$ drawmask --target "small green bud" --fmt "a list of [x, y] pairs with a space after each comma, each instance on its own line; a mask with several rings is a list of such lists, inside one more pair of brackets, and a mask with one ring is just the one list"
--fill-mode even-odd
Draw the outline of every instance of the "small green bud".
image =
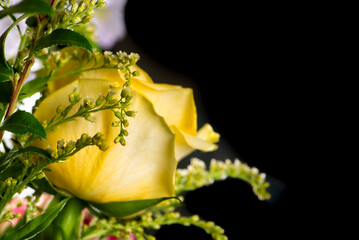
[[89, 113], [88, 113], [84, 115], [85, 120], [89, 121], [90, 122], [94, 122], [95, 121], [95, 117], [93, 116]]
[[132, 65], [135, 65], [140, 58], [139, 54], [135, 53], [130, 53], [129, 57], [130, 61], [131, 66]]
[[119, 127], [120, 123], [119, 121], [113, 121], [112, 123], [112, 127]]
[[4, 181], [7, 186], [7, 187], [11, 188], [12, 184], [11, 186], [12, 181], [12, 177], [7, 178], [5, 181]]
[[68, 154], [72, 152], [75, 147], [75, 145], [76, 145], [74, 141], [70, 140], [71, 141], [67, 142], [65, 149], [65, 153]]
[[134, 117], [136, 113], [134, 112], [136, 111], [126, 111], [126, 115], [129, 117]]
[[12, 188], [15, 187], [18, 181], [16, 179], [12, 179], [11, 182]]
[[125, 128], [126, 126], [126, 129], [129, 125], [129, 124], [128, 120], [124, 119], [122, 122]]
[[78, 12], [82, 12], [86, 9], [87, 5], [84, 1], [82, 1], [79, 6], [78, 11]]
[[26, 166], [30, 165], [29, 164], [29, 160], [28, 159], [23, 157], [19, 157], [19, 160]]
[[88, 134], [84, 133], [83, 133], [80, 138], [81, 143], [84, 145], [88, 142], [90, 138]]
[[133, 94], [132, 93], [126, 96], [126, 100], [125, 100], [127, 103], [131, 101], [133, 98]]
[[99, 96], [96, 101], [95, 105], [98, 106], [99, 106], [104, 102], [105, 98], [100, 92]]
[[109, 149], [109, 145], [107, 143], [103, 142], [98, 146], [101, 151], [105, 151]]
[[102, 1], [97, 1], [101, 3], [98, 3], [98, 7], [101, 8], [108, 6], [107, 5], [107, 3]]
[[121, 135], [120, 135], [116, 137], [114, 141], [115, 144], [119, 143], [123, 146], [127, 145], [126, 144], [126, 142], [123, 136]]
[[61, 22], [64, 23], [69, 20], [70, 16], [67, 12], [65, 12], [61, 19]]
[[110, 89], [109, 88], [108, 93], [106, 97], [106, 101], [108, 102], [112, 102], [110, 101], [114, 98], [112, 97], [118, 93], [112, 89]]
[[44, 128], [48, 127], [47, 126], [47, 121], [45, 120], [41, 122], [41, 124], [43, 127]]
[[51, 154], [52, 157], [56, 159], [57, 157], [58, 159], [58, 153], [55, 151], [54, 150]]
[[121, 134], [125, 135], [123, 136], [128, 136], [128, 131], [126, 129], [122, 129], [121, 132]]
[[77, 103], [81, 100], [81, 98], [78, 87], [75, 87], [73, 91], [69, 96], [69, 100], [72, 105], [76, 104]]
[[77, 24], [81, 22], [82, 20], [82, 18], [81, 17], [77, 17], [73, 19], [72, 22], [73, 24]]
[[95, 10], [93, 9], [90, 10], [86, 13], [89, 15], [93, 15], [95, 12]]
[[115, 111], [117, 112], [114, 112], [116, 117], [120, 119], [122, 118], [122, 115], [120, 111]]
[[85, 24], [90, 22], [92, 18], [90, 15], [86, 15], [88, 16], [83, 17], [81, 23], [84, 24]]
[[51, 155], [54, 151], [55, 153], [55, 149], [50, 147], [51, 146], [47, 146], [46, 151]]
[[90, 109], [94, 108], [96, 103], [95, 102], [93, 98], [87, 96], [86, 98], [85, 96], [84, 102], [84, 106], [86, 109]]
[[56, 110], [56, 113], [59, 114], [62, 112], [62, 107], [63, 106], [59, 105]]
[[79, 7], [78, 2], [77, 4], [76, 2], [72, 4], [71, 7], [71, 11], [72, 13], [76, 13]]
[[121, 98], [125, 98], [127, 96], [131, 94], [131, 92], [129, 87], [125, 85], [122, 90], [121, 93]]
[[15, 73], [13, 77], [14, 84], [15, 83], [17, 83], [20, 78], [20, 74], [19, 73]]
[[133, 71], [132, 74], [135, 78], [136, 77], [140, 75], [139, 71], [135, 70], [137, 71]]
[[58, 139], [60, 140], [57, 140], [57, 150], [59, 150], [64, 149], [65, 143], [66, 142], [62, 139]]

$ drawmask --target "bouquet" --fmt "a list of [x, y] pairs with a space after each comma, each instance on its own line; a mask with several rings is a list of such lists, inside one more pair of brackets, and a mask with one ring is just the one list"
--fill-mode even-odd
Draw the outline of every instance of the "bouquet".
[[[185, 169], [177, 169], [177, 162], [196, 150], [205, 151], [216, 151], [219, 136], [208, 123], [198, 129], [196, 110], [192, 89], [174, 85], [155, 83], [147, 73], [137, 65], [140, 55], [133, 53], [104, 51], [98, 43], [92, 21], [93, 14], [107, 4], [102, 0], [23, 0], [13, 4], [8, 0], [0, 0], [0, 21], [11, 21], [8, 27], [1, 26], [0, 51], [0, 140], [2, 146], [0, 154], [0, 239], [156, 239], [148, 230], [158, 230], [161, 226], [173, 224], [192, 225], [203, 229], [215, 239], [227, 239], [223, 229], [212, 222], [203, 220], [198, 215], [182, 216], [179, 210], [183, 207], [184, 193], [229, 177], [242, 179], [251, 185], [255, 194], [262, 200], [270, 198], [264, 174], [237, 159], [233, 161], [212, 160], [208, 167], [201, 159], [193, 158]], [[7, 39], [15, 31], [21, 42], [15, 52]], [[35, 96], [37, 100], [32, 110], [21, 110], [22, 104]]]

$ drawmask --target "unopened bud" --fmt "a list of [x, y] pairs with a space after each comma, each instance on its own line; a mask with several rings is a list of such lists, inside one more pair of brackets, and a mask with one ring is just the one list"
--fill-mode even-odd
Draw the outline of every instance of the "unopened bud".
[[82, 20], [82, 18], [81, 17], [77, 17], [73, 19], [72, 22], [73, 24], [77, 24], [81, 22]]
[[72, 152], [72, 151], [75, 147], [75, 142], [71, 140], [66, 144], [65, 151], [65, 153], [68, 154]]
[[89, 121], [90, 122], [94, 122], [95, 121], [95, 117], [88, 113], [89, 114], [85, 114], [84, 116], [85, 120]]
[[112, 122], [112, 127], [119, 127], [120, 123], [121, 122], [115, 121]]
[[59, 114], [62, 112], [62, 107], [63, 106], [59, 105], [56, 110], [56, 113]]
[[125, 118], [122, 122], [124, 126], [124, 127], [128, 127], [129, 125], [128, 119], [127, 121]]
[[126, 129], [122, 129], [121, 132], [121, 134], [125, 135], [123, 136], [128, 136], [128, 131]]
[[131, 94], [130, 88], [128, 86], [124, 86], [121, 92], [121, 97], [124, 98], [129, 95]]
[[119, 143], [123, 146], [127, 145], [126, 144], [126, 142], [123, 136], [120, 135], [116, 137], [114, 141], [116, 144]]
[[72, 13], [76, 13], [78, 9], [79, 6], [78, 3], [74, 2], [76, 3], [73, 3], [71, 7], [71, 11]]
[[120, 111], [116, 111], [115, 114], [115, 115], [117, 118], [121, 118], [122, 116], [121, 112]]
[[83, 1], [82, 1], [79, 6], [78, 11], [79, 12], [81, 12], [85, 10], [87, 6], [87, 4]]
[[86, 97], [84, 100], [84, 107], [88, 109], [94, 108], [95, 107], [95, 103], [94, 99], [90, 97]]
[[99, 94], [99, 96], [96, 101], [95, 105], [98, 106], [100, 106], [103, 102], [105, 99], [105, 97], [101, 94]]
[[135, 111], [126, 111], [126, 115], [129, 117], [134, 117], [135, 115]]

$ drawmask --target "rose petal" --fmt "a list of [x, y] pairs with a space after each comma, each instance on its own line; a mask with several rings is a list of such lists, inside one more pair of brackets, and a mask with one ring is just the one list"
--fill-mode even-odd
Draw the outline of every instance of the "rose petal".
[[[113, 143], [113, 139], [117, 136], [119, 129], [111, 126], [112, 121], [118, 120], [111, 111], [101, 111], [94, 114], [96, 121], [92, 123], [82, 119], [62, 124], [58, 130], [47, 133], [48, 140], [36, 143], [43, 147], [50, 146], [55, 148], [58, 138], [62, 138], [66, 141], [79, 139], [82, 133], [88, 133], [91, 137], [99, 131], [104, 133], [110, 148], [104, 153], [94, 146], [88, 147], [62, 163], [53, 164], [48, 167], [53, 171], [47, 173], [47, 176], [52, 183], [59, 188], [64, 189], [78, 197], [89, 201], [98, 202], [124, 201], [156, 198], [173, 196], [173, 182], [176, 163], [174, 152], [174, 135], [162, 117], [157, 115], [150, 102], [140, 96], [136, 96], [130, 106], [131, 110], [137, 111], [137, 115], [133, 118], [128, 118], [130, 124], [128, 128], [129, 135], [126, 139], [127, 143], [125, 147]], [[40, 121], [45, 120], [49, 121], [55, 113], [58, 105], [68, 106], [68, 95], [72, 92], [74, 87], [78, 86], [81, 95], [96, 98], [99, 92], [106, 96], [107, 91], [112, 83], [107, 81], [82, 79], [65, 86], [47, 97], [40, 105], [35, 115]]]

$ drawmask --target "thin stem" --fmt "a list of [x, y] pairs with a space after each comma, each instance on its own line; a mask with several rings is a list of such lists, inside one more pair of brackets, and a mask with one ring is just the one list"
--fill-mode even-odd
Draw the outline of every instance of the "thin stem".
[[[30, 70], [35, 61], [33, 57], [29, 57], [32, 56], [32, 51], [36, 41], [39, 34], [40, 24], [40, 20], [38, 16], [36, 16], [37, 22], [38, 22], [37, 27], [37, 29], [34, 36], [31, 48], [28, 54], [28, 58], [25, 65], [24, 69], [19, 79], [15, 84], [13, 90], [12, 96], [4, 118], [5, 121], [15, 110], [17, 105], [17, 102], [21, 89]], [[0, 130], [0, 142], [2, 141], [4, 130]]]

